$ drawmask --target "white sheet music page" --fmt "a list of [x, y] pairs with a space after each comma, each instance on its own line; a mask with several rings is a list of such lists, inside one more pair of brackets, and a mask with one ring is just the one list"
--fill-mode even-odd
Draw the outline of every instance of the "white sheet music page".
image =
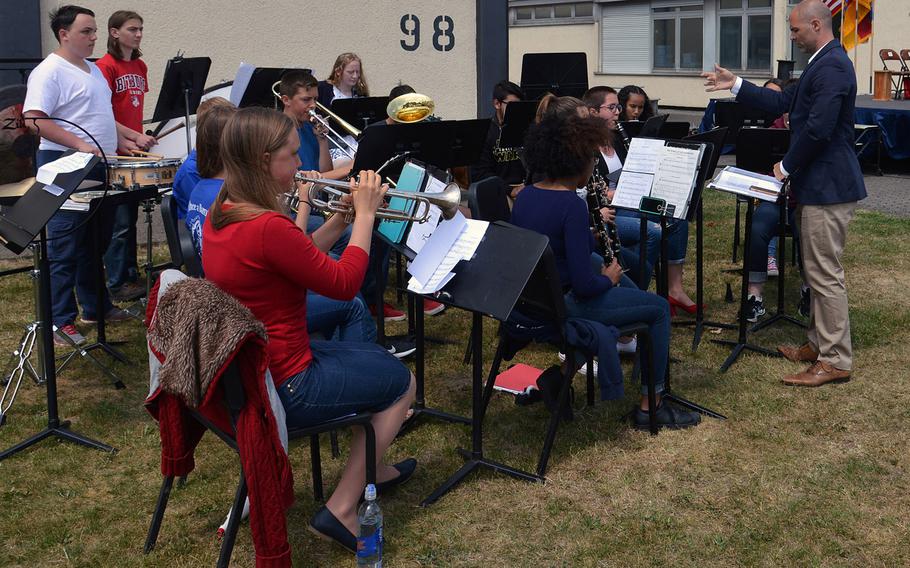
[[671, 146], [664, 146], [661, 151], [651, 190], [651, 197], [662, 199], [666, 202], [666, 214], [675, 218], [685, 218], [693, 187], [697, 174], [701, 152], [697, 149], [684, 148]]
[[623, 165], [623, 173], [628, 170], [632, 172], [654, 174], [656, 171], [660, 153], [665, 146], [664, 140], [643, 138], [632, 138], [626, 160]]
[[783, 183], [772, 177], [728, 166], [706, 185], [710, 188], [771, 202], [776, 201], [780, 194]]
[[91, 160], [94, 154], [83, 152], [75, 152], [75, 153], [59, 158], [40, 167], [36, 175], [36, 181], [46, 185], [52, 185], [58, 174], [65, 173], [70, 173], [84, 168]]
[[485, 221], [468, 220], [459, 212], [453, 219], [442, 222], [426, 243], [421, 251], [409, 266], [407, 271], [412, 275], [407, 288], [413, 292], [426, 294], [438, 291], [455, 275], [451, 272], [458, 262], [472, 258], [486, 231], [489, 223]]
[[231, 88], [230, 95], [230, 102], [239, 107], [241, 101], [249, 84], [256, 67], [252, 64], [241, 62]]
[[614, 197], [612, 201], [612, 206], [622, 207], [632, 209], [638, 209], [642, 197], [649, 196], [654, 176], [652, 174], [633, 172], [624, 169], [620, 177]]
[[[419, 253], [438, 225], [441, 218], [441, 212], [440, 208], [431, 204], [428, 219], [423, 223], [412, 223], [406, 242], [406, 246], [415, 253]], [[423, 193], [428, 194], [440, 193], [445, 189], [446, 183], [431, 176]], [[423, 205], [419, 209], [424, 210]]]

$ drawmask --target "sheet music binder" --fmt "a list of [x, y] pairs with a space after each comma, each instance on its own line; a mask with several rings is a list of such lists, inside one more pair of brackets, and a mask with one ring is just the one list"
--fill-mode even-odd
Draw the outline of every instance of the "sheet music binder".
[[[705, 160], [710, 158], [709, 144], [638, 137], [632, 140], [613, 200], [614, 207], [638, 210], [642, 196], [666, 201], [665, 216], [689, 220], [695, 208], [704, 176]], [[655, 155], [650, 157], [650, 152], [656, 149]]]

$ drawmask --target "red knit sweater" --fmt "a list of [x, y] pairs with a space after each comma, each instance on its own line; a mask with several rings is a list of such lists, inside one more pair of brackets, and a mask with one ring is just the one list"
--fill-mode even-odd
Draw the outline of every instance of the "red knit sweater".
[[333, 299], [351, 301], [361, 286], [368, 265], [368, 253], [359, 247], [349, 246], [337, 262], [318, 249], [307, 235], [286, 216], [270, 211], [251, 220], [229, 224], [219, 230], [214, 229], [209, 218], [203, 227], [203, 267], [206, 277], [250, 309], [256, 318], [266, 326], [268, 338], [269, 367], [277, 386], [292, 376], [306, 369], [312, 359], [306, 325], [306, 295], [308, 290]]

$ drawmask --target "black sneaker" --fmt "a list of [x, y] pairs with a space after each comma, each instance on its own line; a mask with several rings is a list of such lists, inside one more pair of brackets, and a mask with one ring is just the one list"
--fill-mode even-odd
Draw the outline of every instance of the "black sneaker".
[[[701, 422], [701, 417], [698, 413], [684, 410], [671, 406], [662, 400], [656, 411], [656, 420], [658, 429], [683, 429], [692, 427], [697, 425]], [[648, 430], [650, 426], [649, 415], [647, 411], [643, 411], [637, 406], [634, 414], [633, 423], [634, 428], [638, 430]]]
[[753, 295], [749, 295], [745, 308], [745, 314], [746, 321], [753, 323], [757, 322], [760, 318], [766, 314], [766, 310], [763, 304], [763, 300]]
[[399, 359], [402, 359], [412, 354], [416, 351], [416, 345], [414, 340], [402, 337], [391, 340], [387, 339], [386, 348], [392, 355]]
[[807, 318], [810, 316], [810, 288], [801, 289], [800, 298], [797, 304], [797, 310], [800, 315]]

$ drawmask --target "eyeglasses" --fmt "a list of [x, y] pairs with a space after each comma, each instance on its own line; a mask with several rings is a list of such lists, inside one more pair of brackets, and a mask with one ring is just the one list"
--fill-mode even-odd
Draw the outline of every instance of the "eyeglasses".
[[595, 108], [599, 111], [601, 109], [605, 108], [612, 112], [617, 113], [615, 112], [620, 112], [622, 107], [618, 104], [614, 103], [612, 104], [606, 105], [602, 105]]

